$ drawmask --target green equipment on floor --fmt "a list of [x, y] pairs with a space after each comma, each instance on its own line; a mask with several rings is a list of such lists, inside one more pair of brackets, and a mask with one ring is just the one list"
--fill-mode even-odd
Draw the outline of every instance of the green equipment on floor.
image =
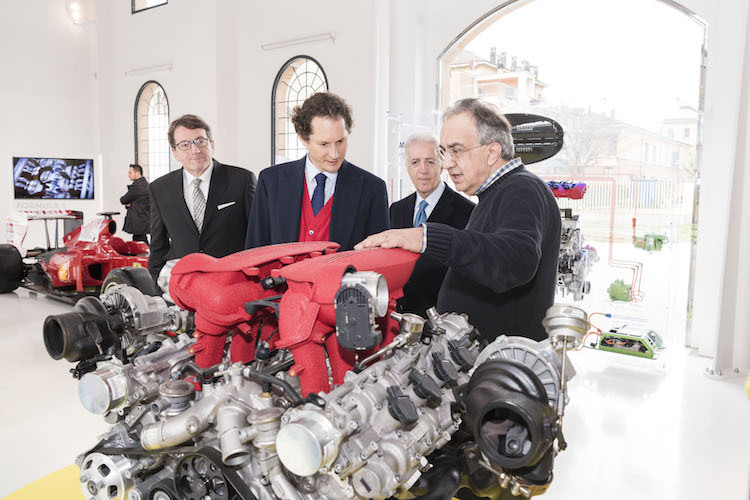
[[642, 237], [636, 237], [634, 244], [636, 248], [641, 248], [649, 252], [654, 251], [660, 251], [667, 242], [669, 241], [666, 235], [662, 234], [652, 233], [647, 233]]
[[645, 326], [623, 324], [625, 325], [613, 328], [609, 332], [603, 333], [599, 338], [598, 349], [608, 351], [652, 359], [656, 359], [664, 349], [663, 340], [657, 332]]
[[611, 300], [615, 301], [619, 301], [628, 302], [631, 300], [631, 285], [626, 285], [622, 279], [618, 279], [613, 282], [608, 289], [608, 292]]

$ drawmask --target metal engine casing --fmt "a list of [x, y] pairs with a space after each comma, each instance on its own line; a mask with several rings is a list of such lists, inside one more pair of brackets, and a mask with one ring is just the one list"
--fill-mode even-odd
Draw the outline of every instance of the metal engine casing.
[[[125, 325], [130, 346], [141, 346], [124, 359], [102, 359], [82, 378], [79, 392], [86, 409], [104, 416], [112, 426], [95, 446], [78, 457], [83, 496], [93, 499], [163, 500], [190, 499], [313, 499], [414, 498], [409, 491], [434, 466], [430, 458], [466, 436], [461, 424], [465, 415], [466, 388], [483, 363], [503, 360], [538, 376], [552, 415], [560, 416], [549, 429], [558, 429], [567, 399], [563, 384], [575, 373], [558, 344], [504, 336], [483, 347], [465, 315], [430, 311], [427, 319], [415, 315], [390, 313], [400, 330], [376, 352], [365, 351], [352, 370], [328, 389], [301, 398], [300, 367], [289, 350], [279, 348], [269, 357], [247, 362], [232, 362], [225, 351], [223, 362], [206, 370], [195, 363], [196, 339], [184, 333], [168, 336], [163, 331], [191, 324], [184, 311], [156, 297], [147, 297], [128, 287], [114, 287], [101, 297], [109, 312]], [[489, 468], [497, 486], [513, 493], [531, 495], [545, 490], [526, 481], [519, 472], [492, 465], [481, 452], [473, 460], [473, 466]], [[556, 328], [569, 314], [567, 309], [556, 312]], [[556, 455], [553, 433], [543, 447]], [[557, 340], [577, 337], [580, 333], [552, 334]]]
[[558, 269], [558, 289], [563, 297], [570, 293], [575, 301], [579, 301], [590, 292], [591, 285], [587, 278], [594, 264], [600, 260], [595, 248], [588, 245], [584, 246], [578, 222], [579, 215], [572, 215], [570, 209], [562, 209], [562, 223]]

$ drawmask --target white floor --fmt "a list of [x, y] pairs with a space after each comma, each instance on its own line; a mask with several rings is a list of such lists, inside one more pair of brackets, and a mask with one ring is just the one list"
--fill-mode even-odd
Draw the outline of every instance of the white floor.
[[[672, 347], [660, 363], [589, 350], [570, 354], [579, 374], [570, 384], [571, 402], [566, 412], [564, 428], [569, 448], [557, 457], [554, 482], [544, 499], [609, 500], [748, 500], [750, 480], [750, 404], [741, 378], [716, 380], [703, 376], [709, 360], [690, 355], [687, 351]], [[36, 479], [72, 463], [76, 455], [95, 443], [97, 435], [107, 429], [103, 420], [86, 412], [78, 401], [76, 381], [68, 373], [71, 363], [49, 359], [42, 341], [42, 324], [47, 315], [70, 311], [69, 306], [22, 290], [0, 296], [0, 352], [4, 358], [5, 378], [0, 409], [0, 498]]]

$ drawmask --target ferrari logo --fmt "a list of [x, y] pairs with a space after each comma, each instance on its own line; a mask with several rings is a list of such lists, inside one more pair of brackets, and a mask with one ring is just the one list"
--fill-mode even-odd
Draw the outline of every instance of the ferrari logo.
[[132, 265], [132, 267], [143, 267], [141, 263], [137, 262], [134, 262]]
[[70, 281], [69, 265], [69, 261], [67, 261], [62, 264], [58, 270], [58, 279], [63, 282], [67, 282]]

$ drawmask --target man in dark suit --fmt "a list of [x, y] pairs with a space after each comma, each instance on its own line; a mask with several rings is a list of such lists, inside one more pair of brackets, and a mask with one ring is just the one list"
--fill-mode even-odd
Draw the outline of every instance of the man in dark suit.
[[133, 183], [128, 186], [128, 192], [120, 198], [120, 203], [126, 206], [126, 215], [123, 227], [123, 231], [133, 235], [133, 241], [141, 241], [148, 244], [147, 234], [149, 233], [150, 219], [150, 208], [149, 185], [148, 181], [143, 176], [143, 171], [141, 166], [137, 164], [130, 164], [128, 172], [128, 177]]
[[351, 109], [343, 99], [331, 93], [324, 92], [315, 94], [293, 110], [292, 119], [297, 134], [309, 153], [299, 160], [269, 167], [260, 173], [247, 231], [246, 249], [265, 245], [301, 241], [334, 241], [340, 244], [342, 250], [351, 250], [355, 243], [370, 235], [389, 228], [387, 195], [384, 180], [346, 161], [348, 138], [352, 125]]
[[[446, 185], [440, 178], [441, 166], [437, 153], [438, 145], [438, 138], [430, 133], [415, 133], [408, 138], [405, 145], [407, 171], [416, 191], [407, 197], [392, 204], [390, 208], [390, 224], [393, 229], [417, 227], [426, 222], [436, 222], [446, 224], [462, 230], [468, 221], [475, 204]], [[427, 254], [419, 259], [409, 280], [404, 287], [404, 297], [398, 300], [398, 307], [404, 312], [415, 313], [425, 317], [427, 309], [436, 305], [438, 292], [448, 267]]]
[[166, 261], [200, 251], [218, 258], [244, 249], [245, 234], [255, 187], [255, 174], [245, 169], [221, 164], [213, 159], [214, 143], [209, 126], [196, 115], [184, 115], [170, 124], [168, 136], [173, 155], [183, 168], [169, 173], [153, 181], [150, 186], [151, 202], [151, 250], [148, 268], [155, 280]]

